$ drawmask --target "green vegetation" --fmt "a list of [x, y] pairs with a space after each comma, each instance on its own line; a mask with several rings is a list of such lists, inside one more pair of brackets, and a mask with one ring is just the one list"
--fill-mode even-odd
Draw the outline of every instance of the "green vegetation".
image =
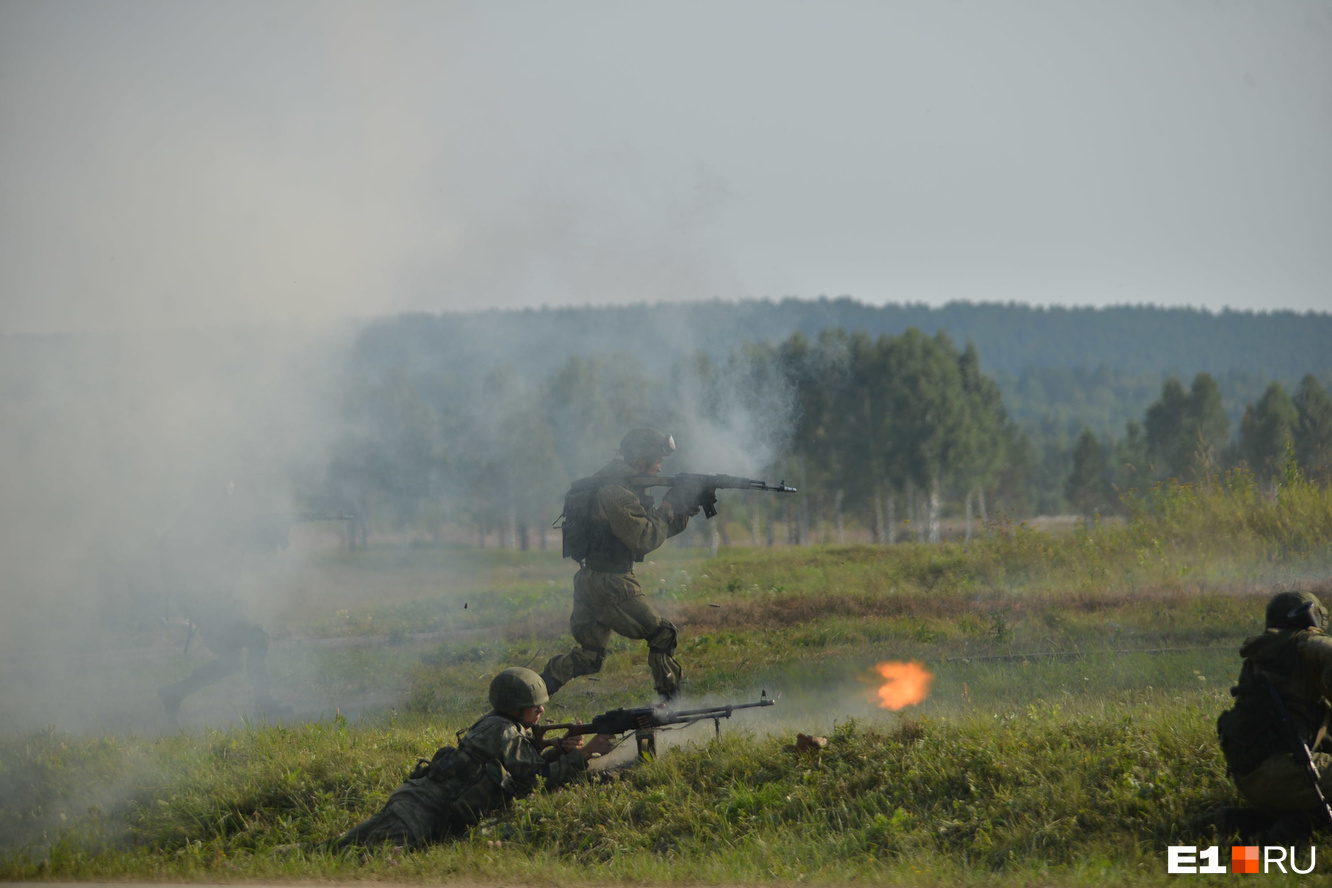
[[[1223, 844], [1202, 821], [1211, 807], [1234, 800], [1212, 732], [1238, 665], [1237, 644], [1261, 625], [1262, 605], [1275, 587], [1301, 586], [1332, 597], [1332, 492], [1291, 474], [1274, 501], [1243, 472], [1193, 485], [1167, 484], [1140, 498], [1128, 523], [1083, 526], [1063, 536], [998, 523], [969, 544], [724, 549], [716, 559], [669, 547], [641, 573], [650, 594], [685, 627], [681, 649], [691, 696], [709, 700], [752, 700], [761, 688], [783, 695], [777, 707], [745, 713], [712, 741], [710, 724], [664, 735], [662, 755], [608, 783], [532, 797], [456, 842], [415, 854], [388, 849], [332, 855], [311, 847], [374, 811], [418, 756], [427, 755], [479, 715], [485, 680], [499, 667], [538, 658], [568, 643], [562, 626], [568, 570], [552, 553], [413, 549], [330, 555], [315, 571], [367, 571], [391, 587], [396, 576], [419, 577], [431, 564], [490, 568], [477, 586], [451, 595], [311, 614], [306, 632], [335, 639], [351, 625], [388, 651], [408, 649], [398, 638], [424, 620], [444, 631], [458, 626], [457, 594], [469, 596], [468, 619], [493, 633], [484, 640], [447, 635], [412, 663], [381, 661], [406, 694], [399, 705], [370, 718], [194, 731], [155, 738], [31, 732], [0, 737], [0, 879], [356, 879], [588, 885], [694, 883], [1092, 884], [1164, 882], [1167, 844]], [[547, 716], [560, 721], [642, 701], [647, 688], [641, 646], [617, 639], [602, 673], [564, 690]], [[871, 666], [886, 659], [920, 659], [935, 675], [930, 698], [898, 715], [874, 708]], [[830, 746], [816, 757], [787, 750], [797, 731], [828, 736]], [[344, 682], [368, 666], [331, 646], [326, 663]], [[280, 649], [274, 649], [275, 679], [282, 683]]]
[[[752, 497], [733, 513], [756, 539], [780, 523], [793, 543], [808, 544], [822, 527], [885, 543], [909, 534], [938, 543], [944, 517], [965, 525], [964, 535], [995, 511], [1014, 516], [1123, 513], [1122, 494], [1165, 479], [1195, 480], [1228, 468], [1247, 466], [1269, 490], [1289, 452], [1307, 475], [1332, 473], [1332, 401], [1327, 392], [1327, 350], [1309, 351], [1294, 398], [1294, 373], [1277, 378], [1224, 366], [1220, 376], [1200, 369], [1186, 388], [1174, 366], [1145, 373], [1086, 366], [1092, 351], [1073, 365], [1005, 367], [992, 331], [975, 331], [966, 312], [940, 312], [932, 324], [886, 331], [882, 322], [840, 326], [830, 320], [858, 314], [841, 302], [828, 305], [828, 325], [809, 331], [804, 322], [766, 339], [750, 333], [713, 350], [663, 347], [646, 355], [628, 339], [603, 335], [595, 348], [565, 352], [568, 342], [559, 336], [561, 363], [532, 369], [526, 355], [491, 356], [458, 367], [453, 328], [424, 318], [378, 323], [362, 331], [340, 390], [340, 419], [327, 472], [312, 472], [297, 481], [307, 503], [368, 516], [373, 533], [404, 532], [436, 540], [459, 533], [527, 550], [571, 480], [594, 472], [629, 426], [649, 424], [670, 430], [682, 444], [673, 468], [770, 475], [800, 487], [802, 499]], [[531, 336], [543, 316], [504, 319]], [[1032, 351], [1028, 361], [1067, 345], [1061, 338]], [[484, 326], [497, 318], [475, 315], [463, 325]], [[1078, 337], [1072, 328], [1060, 328], [1055, 336]]]

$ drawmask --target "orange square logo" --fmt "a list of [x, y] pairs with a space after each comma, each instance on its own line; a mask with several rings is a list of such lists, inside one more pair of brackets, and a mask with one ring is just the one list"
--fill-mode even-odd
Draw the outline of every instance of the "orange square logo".
[[1238, 873], [1253, 874], [1259, 872], [1259, 858], [1260, 848], [1256, 846], [1232, 846], [1231, 873]]

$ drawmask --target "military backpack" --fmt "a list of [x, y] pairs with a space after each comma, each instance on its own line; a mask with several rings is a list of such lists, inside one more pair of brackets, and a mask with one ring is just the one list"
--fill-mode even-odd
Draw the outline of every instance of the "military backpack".
[[593, 542], [592, 506], [597, 490], [607, 479], [592, 477], [575, 481], [566, 494], [562, 513], [552, 525], [562, 531], [562, 556], [582, 563], [589, 556]]

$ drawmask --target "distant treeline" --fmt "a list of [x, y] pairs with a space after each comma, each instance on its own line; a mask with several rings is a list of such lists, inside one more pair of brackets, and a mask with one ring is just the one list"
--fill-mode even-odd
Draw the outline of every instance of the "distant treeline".
[[1332, 313], [1222, 311], [1134, 306], [1103, 308], [1042, 308], [1010, 303], [870, 306], [845, 297], [837, 299], [723, 302], [406, 315], [374, 321], [364, 329], [355, 346], [355, 366], [369, 372], [398, 366], [415, 378], [485, 372], [504, 365], [525, 376], [552, 374], [567, 358], [625, 351], [635, 354], [647, 372], [662, 374], [699, 351], [723, 361], [742, 343], [781, 342], [797, 331], [812, 341], [824, 330], [841, 329], [871, 336], [897, 336], [914, 327], [930, 337], [944, 331], [954, 343], [975, 345], [983, 370], [1002, 392], [1007, 415], [1027, 435], [1038, 471], [1026, 482], [1028, 507], [1036, 513], [1053, 513], [1068, 510], [1064, 489], [1079, 434], [1088, 427], [1104, 438], [1120, 436], [1131, 419], [1139, 422], [1170, 376], [1187, 381], [1201, 371], [1215, 378], [1228, 416], [1237, 428], [1246, 405], [1258, 400], [1271, 382], [1280, 382], [1292, 393], [1309, 372], [1332, 388]]
[[[762, 535], [781, 509], [780, 531], [801, 536], [818, 523], [850, 523], [883, 538], [905, 525], [928, 534], [936, 516], [1052, 514], [1117, 505], [1104, 487], [1087, 494], [1092, 475], [1114, 492], [1173, 469], [1163, 450], [1153, 451], [1152, 410], [1206, 402], [1209, 417], [1225, 417], [1227, 429], [1206, 448], [1216, 468], [1245, 463], [1270, 473], [1272, 449], [1255, 442], [1303, 434], [1300, 419], [1332, 384], [1332, 313], [1262, 313], [1135, 307], [1068, 309], [992, 304], [867, 306], [849, 299], [792, 300], [410, 315], [365, 321], [346, 342], [281, 328], [0, 338], [0, 405], [10, 420], [0, 438], [0, 449], [26, 483], [26, 512], [55, 527], [83, 514], [90, 497], [135, 517], [122, 527], [158, 526], [174, 512], [173, 504], [208, 465], [281, 460], [306, 498], [372, 518], [374, 528], [432, 534], [464, 525], [516, 545], [555, 516], [565, 485], [608, 460], [625, 429], [645, 422], [668, 428], [683, 443], [675, 469], [771, 474], [802, 487], [800, 496], [747, 499], [734, 493], [728, 513]], [[1200, 442], [1190, 439], [1172, 451], [1195, 453]]]
[[1070, 507], [1086, 515], [1123, 509], [1123, 495], [1160, 480], [1198, 481], [1238, 466], [1251, 473], [1262, 489], [1275, 496], [1282, 482], [1304, 477], [1332, 481], [1332, 398], [1321, 382], [1310, 373], [1302, 379], [1293, 397], [1281, 383], [1271, 383], [1257, 401], [1247, 404], [1235, 436], [1216, 382], [1208, 373], [1198, 373], [1187, 390], [1178, 378], [1168, 378], [1158, 399], [1151, 404], [1142, 423], [1129, 421], [1123, 437], [1116, 440], [1101, 437], [1086, 428], [1076, 443], [1065, 491]]
[[[1122, 439], [1094, 432], [1085, 420], [1083, 435], [1048, 434], [1014, 421], [996, 379], [983, 372], [980, 348], [911, 328], [895, 336], [832, 328], [808, 337], [797, 330], [776, 342], [745, 342], [715, 360], [700, 350], [657, 372], [661, 350], [640, 342], [632, 352], [601, 350], [567, 357], [547, 375], [524, 375], [508, 363], [480, 373], [450, 368], [454, 358], [424, 361], [419, 338], [394, 361], [361, 363], [344, 402], [348, 434], [337, 442], [327, 478], [311, 492], [371, 515], [387, 526], [439, 533], [446, 525], [471, 524], [481, 539], [496, 531], [507, 545], [529, 545], [532, 531], [550, 520], [566, 485], [606, 460], [626, 428], [646, 423], [669, 429], [682, 441], [690, 470], [735, 471], [734, 465], [705, 465], [718, 439], [731, 443], [760, 472], [781, 477], [802, 488], [799, 497], [778, 501], [755, 497], [737, 507], [756, 539], [778, 519], [794, 543], [808, 538], [815, 523], [840, 530], [849, 522], [869, 530], [873, 540], [890, 542], [904, 525], [923, 538], [938, 539], [941, 514], [983, 519], [996, 508], [1016, 517], [1075, 509], [1089, 514], [1120, 509], [1119, 493], [1173, 476], [1184, 479], [1244, 463], [1269, 483], [1290, 464], [1325, 473], [1332, 448], [1332, 403], [1317, 376], [1305, 373], [1293, 398], [1275, 381], [1244, 409], [1237, 436], [1215, 377], [1198, 372], [1187, 391], [1177, 377], [1156, 378], [1156, 397], [1125, 423]], [[1087, 394], [1085, 371], [1038, 373], [1045, 386], [1063, 385], [1065, 403]], [[383, 345], [386, 327], [375, 327], [356, 353], [363, 360]], [[1101, 368], [1090, 375], [1107, 387], [1120, 377]], [[1137, 380], [1139, 403], [1152, 381]]]
[[822, 330], [839, 329], [894, 337], [913, 327], [931, 335], [945, 330], [954, 342], [976, 344], [987, 372], [1018, 376], [1034, 368], [1106, 368], [1131, 374], [1188, 375], [1203, 371], [1220, 378], [1232, 373], [1252, 374], [1262, 379], [1296, 381], [1304, 374], [1332, 371], [1332, 313], [1222, 311], [1136, 306], [1101, 308], [1036, 307], [1017, 304], [954, 302], [938, 308], [914, 304], [867, 305], [844, 296], [836, 299], [691, 303], [405, 315], [371, 322], [358, 342], [358, 361], [369, 367], [404, 366], [411, 372], [457, 372], [509, 363], [521, 372], [549, 373], [569, 356], [620, 350], [638, 352], [649, 370], [662, 371], [696, 350], [723, 359], [741, 342], [780, 342], [796, 331], [813, 340]]

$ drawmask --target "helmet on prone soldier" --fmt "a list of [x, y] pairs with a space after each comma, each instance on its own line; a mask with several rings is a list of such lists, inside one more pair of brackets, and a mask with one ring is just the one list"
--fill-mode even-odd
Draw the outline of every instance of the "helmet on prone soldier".
[[488, 699], [494, 710], [501, 712], [511, 712], [545, 704], [549, 699], [545, 681], [534, 671], [521, 667], [509, 667], [498, 673], [490, 683]]
[[667, 435], [654, 428], [648, 427], [639, 427], [628, 432], [621, 441], [619, 453], [626, 461], [631, 463], [641, 459], [653, 460], [666, 457], [675, 451], [675, 443], [672, 436]]
[[1316, 596], [1309, 592], [1299, 591], [1283, 591], [1274, 595], [1267, 605], [1265, 617], [1266, 627], [1270, 629], [1287, 629], [1322, 628], [1326, 625], [1326, 612]]

